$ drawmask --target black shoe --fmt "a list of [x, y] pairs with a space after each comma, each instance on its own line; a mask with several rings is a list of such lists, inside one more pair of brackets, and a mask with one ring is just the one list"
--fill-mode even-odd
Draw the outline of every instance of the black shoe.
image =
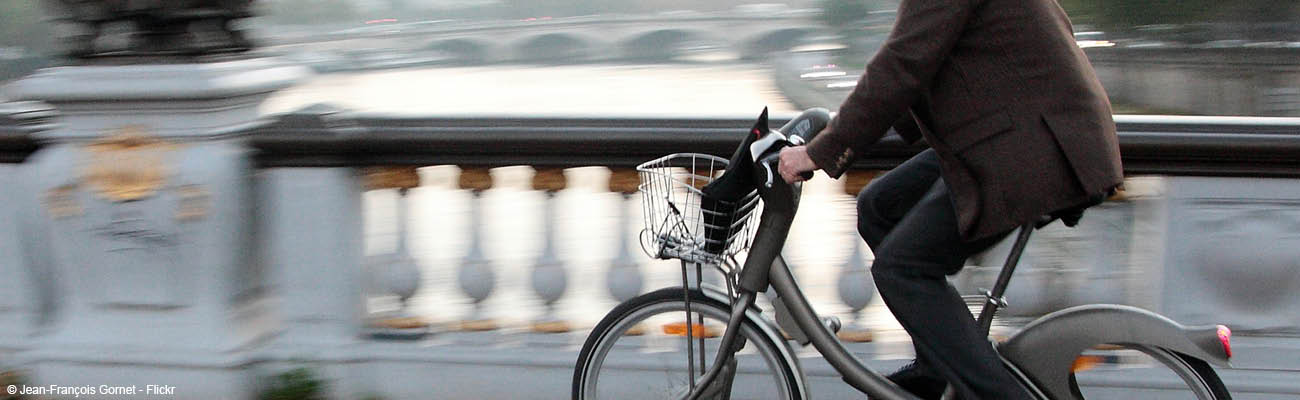
[[895, 372], [888, 375], [887, 378], [892, 382], [911, 393], [925, 400], [938, 400], [942, 397], [947, 385], [946, 381], [932, 374], [928, 369], [914, 361]]

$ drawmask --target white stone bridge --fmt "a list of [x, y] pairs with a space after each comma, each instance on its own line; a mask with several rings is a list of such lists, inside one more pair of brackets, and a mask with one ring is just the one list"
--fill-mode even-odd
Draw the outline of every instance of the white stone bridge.
[[288, 50], [355, 50], [372, 49], [411, 51], [427, 50], [441, 52], [467, 63], [498, 62], [586, 62], [593, 61], [667, 59], [701, 51], [727, 51], [746, 59], [755, 59], [770, 52], [784, 50], [821, 35], [830, 34], [829, 30], [809, 15], [751, 16], [729, 14], [669, 13], [649, 16], [591, 16], [560, 18], [540, 17], [514, 21], [419, 23], [375, 26], [331, 33], [323, 36], [297, 40], [280, 40], [272, 45]]

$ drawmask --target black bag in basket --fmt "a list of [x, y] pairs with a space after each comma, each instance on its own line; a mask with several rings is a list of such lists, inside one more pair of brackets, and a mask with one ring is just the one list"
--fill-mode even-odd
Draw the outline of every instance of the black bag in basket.
[[718, 254], [725, 250], [731, 226], [735, 223], [736, 212], [740, 201], [754, 189], [752, 157], [749, 150], [750, 144], [768, 133], [768, 111], [765, 107], [758, 120], [735, 153], [730, 159], [726, 171], [719, 177], [701, 189], [703, 195], [701, 201], [702, 218], [706, 242], [704, 249], [709, 253]]

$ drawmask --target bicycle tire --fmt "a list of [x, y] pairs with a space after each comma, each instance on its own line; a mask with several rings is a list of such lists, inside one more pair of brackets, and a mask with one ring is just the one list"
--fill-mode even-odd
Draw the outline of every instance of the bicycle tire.
[[[589, 335], [579, 355], [574, 372], [572, 398], [578, 400], [634, 399], [639, 395], [649, 399], [675, 399], [683, 396], [689, 388], [685, 378], [687, 357], [684, 347], [672, 343], [685, 343], [687, 338], [661, 335], [651, 332], [639, 339], [625, 335], [629, 329], [646, 320], [682, 320], [686, 314], [682, 288], [666, 288], [636, 297], [620, 304], [604, 317]], [[771, 398], [802, 400], [802, 386], [797, 370], [783, 359], [784, 348], [762, 332], [755, 321], [747, 318], [740, 327], [745, 346], [735, 357], [738, 363], [735, 383], [731, 384], [732, 392], [718, 398], [734, 399]], [[692, 315], [705, 315], [705, 326], [725, 327], [731, 306], [694, 289], [689, 291]], [[710, 365], [717, 353], [716, 339], [706, 339], [704, 355]], [[628, 374], [628, 378], [611, 377], [615, 372]], [[702, 369], [697, 367], [694, 379], [698, 380]], [[610, 360], [611, 354], [618, 354], [619, 360]], [[762, 371], [756, 364], [766, 366], [767, 372]], [[689, 340], [694, 346], [698, 339]]]
[[[1157, 399], [1231, 400], [1231, 396], [1219, 376], [1207, 362], [1178, 352], [1162, 348], [1135, 344], [1118, 344], [1119, 351], [1134, 350], [1164, 366], [1169, 371], [1162, 373], [1155, 367], [1140, 371], [1120, 372], [1132, 375], [1157, 375], [1156, 379], [1147, 376], [1124, 383], [1120, 386], [1116, 386], [1114, 390], [1128, 393], [1128, 398]], [[1070, 375], [1072, 393], [1079, 399], [1104, 398], [1118, 398], [1113, 394], [1103, 394], [1091, 395], [1081, 388], [1076, 372]], [[1186, 386], [1186, 390], [1179, 390], [1174, 386], [1179, 386], [1176, 382], [1170, 383], [1173, 378], [1178, 378]]]

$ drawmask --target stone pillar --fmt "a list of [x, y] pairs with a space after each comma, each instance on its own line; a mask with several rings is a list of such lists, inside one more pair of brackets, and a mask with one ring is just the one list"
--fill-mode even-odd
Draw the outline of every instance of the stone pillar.
[[257, 107], [267, 96], [307, 75], [306, 70], [265, 59], [232, 57], [218, 62], [178, 57], [172, 63], [84, 65], [46, 69], [13, 84], [7, 92], [16, 99], [45, 101], [61, 113], [60, 128], [40, 135], [50, 144], [29, 159], [23, 179], [23, 235], [37, 245], [27, 256], [29, 272], [50, 279], [47, 295], [54, 307], [40, 340], [19, 356], [33, 371], [33, 384], [158, 384], [160, 367], [167, 366], [167, 384], [190, 388], [178, 398], [245, 398], [254, 390], [247, 367], [255, 360], [249, 349], [272, 333], [265, 293], [265, 275], [255, 257], [252, 167], [248, 151], [232, 136], [258, 122]]
[[1240, 334], [1250, 332], [1294, 335], [1300, 330], [1300, 282], [1300, 183], [1291, 179], [1193, 177], [1169, 177], [1165, 179], [1166, 200], [1160, 220], [1165, 224], [1163, 240], [1163, 257], [1143, 278], [1147, 283], [1144, 287], [1154, 292], [1155, 309], [1165, 315], [1184, 324], [1225, 324]]
[[[0, 204], [6, 205], [0, 210], [0, 278], [0, 307], [0, 360], [13, 360], [16, 352], [27, 349], [48, 320], [52, 298], [49, 276], [36, 274], [49, 269], [33, 265], [40, 259], [32, 259], [33, 248], [41, 242], [25, 235], [26, 215], [22, 210], [36, 208], [36, 204], [23, 204], [32, 199], [25, 195], [24, 165], [16, 164], [0, 164], [0, 187], [8, 189], [0, 191]], [[0, 147], [13, 146], [23, 147], [22, 142], [29, 142], [33, 134], [53, 128], [54, 110], [41, 102], [8, 102], [0, 104], [0, 127]], [[0, 361], [0, 369], [14, 366], [5, 361]]]
[[[19, 208], [15, 206], [19, 200], [20, 190], [0, 190], [0, 204], [8, 205], [0, 208], [0, 276], [8, 277], [0, 280], [0, 293], [5, 293], [0, 299], [0, 359], [10, 359], [15, 352], [25, 349], [37, 326], [38, 308], [40, 291], [36, 285], [41, 281], [30, 274], [35, 271], [28, 266], [21, 244], [25, 241], [19, 231]], [[20, 164], [0, 164], [0, 187], [17, 188], [19, 184]]]
[[267, 264], [271, 271], [274, 292], [279, 299], [284, 328], [272, 349], [277, 358], [295, 358], [299, 352], [315, 353], [322, 348], [352, 344], [360, 338], [364, 306], [361, 294], [363, 245], [362, 238], [362, 182], [357, 170], [349, 168], [272, 168], [260, 172], [261, 226]]

